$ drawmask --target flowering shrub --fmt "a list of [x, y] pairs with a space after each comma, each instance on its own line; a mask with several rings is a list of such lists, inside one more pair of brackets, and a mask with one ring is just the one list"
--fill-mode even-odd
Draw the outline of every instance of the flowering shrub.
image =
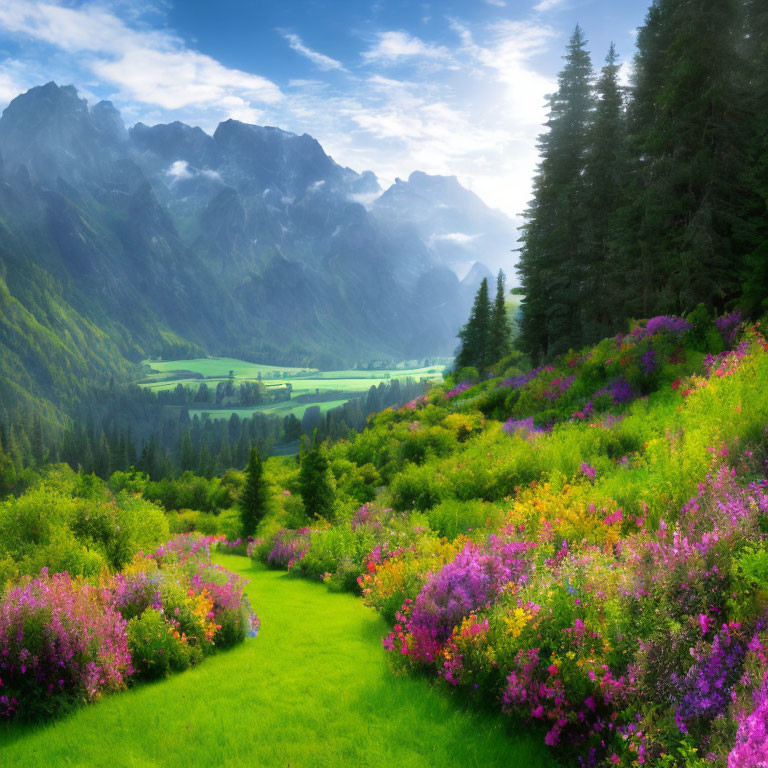
[[723, 339], [727, 344], [731, 344], [735, 339], [737, 332], [743, 321], [743, 317], [740, 312], [736, 311], [715, 319], [715, 326], [721, 335]]
[[648, 320], [645, 326], [639, 326], [632, 331], [631, 336], [637, 339], [643, 339], [664, 332], [678, 335], [693, 329], [693, 325], [681, 317], [673, 316], [658, 316]]
[[412, 606], [405, 608], [401, 620], [405, 620], [405, 627], [392, 633], [384, 642], [386, 648], [392, 650], [397, 646], [401, 653], [422, 661], [434, 661], [438, 650], [449, 636], [453, 628], [463, 617], [497, 597], [505, 585], [510, 581], [512, 574], [499, 555], [485, 554], [471, 545], [467, 545], [454, 560], [443, 567], [422, 589]]
[[293, 565], [303, 558], [306, 553], [309, 544], [310, 534], [309, 528], [302, 528], [297, 530], [283, 529], [276, 534], [273, 540], [272, 547], [267, 556], [267, 565], [276, 568], [285, 568], [290, 570]]
[[526, 419], [516, 420], [511, 418], [504, 424], [503, 429], [508, 434], [512, 435], [518, 432], [527, 435], [544, 432], [546, 431], [544, 428], [535, 424], [532, 416]]
[[10, 590], [5, 596], [0, 611], [0, 716], [28, 719], [53, 714], [79, 701], [92, 701], [106, 692], [122, 689], [133, 670], [126, 634], [126, 623], [114, 605], [111, 595], [65, 573], [51, 575], [44, 569], [38, 578]]
[[728, 756], [727, 768], [768, 768], [768, 670], [760, 686], [754, 694], [754, 709], [748, 714], [741, 712], [738, 718], [738, 731], [735, 745]]
[[524, 374], [514, 376], [503, 381], [500, 386], [514, 390], [519, 389], [535, 379], [542, 371], [551, 371], [554, 369], [550, 366], [546, 366], [544, 367], [536, 368]]
[[209, 551], [216, 538], [185, 536], [173, 539], [150, 555], [138, 554], [119, 575], [102, 577], [97, 588], [80, 577], [73, 579], [66, 572], [50, 575], [45, 568], [37, 579], [29, 579], [7, 591], [0, 605], [0, 717], [37, 718], [58, 713], [74, 703], [93, 701], [104, 693], [119, 690], [134, 678], [163, 676], [198, 662], [215, 647], [227, 647], [258, 631], [258, 622], [244, 594], [245, 581], [222, 568], [210, 565]]
[[471, 382], [463, 381], [458, 384], [449, 390], [445, 394], [445, 398], [450, 400], [457, 397], [467, 391], [472, 386]]
[[611, 403], [615, 405], [625, 404], [631, 401], [635, 396], [631, 386], [625, 377], [619, 377], [603, 388], [594, 393], [593, 399], [596, 399], [603, 395], [607, 395], [610, 399]]

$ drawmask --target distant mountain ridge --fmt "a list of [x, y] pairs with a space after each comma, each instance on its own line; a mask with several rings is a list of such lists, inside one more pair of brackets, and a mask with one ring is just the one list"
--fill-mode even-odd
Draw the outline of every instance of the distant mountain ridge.
[[[313, 137], [227, 119], [211, 135], [182, 123], [127, 128], [110, 101], [89, 107], [73, 87], [47, 83], [13, 99], [0, 118], [0, 348], [0, 360], [19, 360], [17, 367], [2, 365], [0, 389], [6, 407], [33, 397], [54, 400], [77, 392], [71, 375], [124, 376], [131, 362], [147, 355], [223, 354], [264, 361], [335, 366], [375, 358], [411, 358], [451, 353], [474, 291], [459, 281], [450, 252], [436, 245], [445, 226], [433, 212], [442, 204], [456, 211], [473, 195], [456, 183], [417, 173], [386, 191], [369, 210], [355, 200], [381, 192], [373, 172], [358, 173], [337, 164]], [[426, 206], [407, 201], [430, 184], [436, 185]], [[473, 203], [480, 221], [493, 221], [495, 214], [477, 199]], [[58, 348], [61, 357], [43, 355], [43, 338]], [[26, 325], [11, 320], [22, 309], [30, 317]], [[78, 350], [76, 327], [87, 350]]]

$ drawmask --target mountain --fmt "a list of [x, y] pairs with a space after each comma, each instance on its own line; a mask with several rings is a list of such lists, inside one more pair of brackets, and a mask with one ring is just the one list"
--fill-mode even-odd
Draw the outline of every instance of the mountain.
[[[446, 250], [434, 247], [439, 237], [423, 233], [441, 231], [443, 206], [456, 210], [468, 200], [480, 219], [494, 220], [494, 213], [455, 181], [418, 174], [386, 191], [370, 211], [357, 201], [382, 192], [373, 172], [358, 173], [336, 163], [313, 137], [227, 119], [211, 135], [182, 123], [149, 126], [139, 123], [127, 130], [117, 110], [107, 101], [89, 107], [73, 87], [47, 83], [13, 99], [0, 119], [0, 394], [4, 410], [37, 401], [74, 399], [87, 379], [127, 378], [132, 364], [146, 356], [231, 355], [255, 360], [335, 367], [360, 360], [413, 358], [453, 353], [457, 330], [471, 303], [471, 291], [460, 283]], [[418, 216], [420, 227], [395, 210], [417, 192], [430, 198]]]
[[501, 268], [512, 278], [512, 250], [516, 247], [517, 235], [515, 224], [502, 212], [490, 208], [474, 193], [463, 187], [454, 176], [437, 176], [414, 171], [406, 182], [399, 179], [375, 201], [372, 209], [375, 217], [388, 226], [408, 229], [420, 239], [434, 261], [453, 270], [461, 278], [465, 276], [475, 262], [479, 262], [494, 272]]

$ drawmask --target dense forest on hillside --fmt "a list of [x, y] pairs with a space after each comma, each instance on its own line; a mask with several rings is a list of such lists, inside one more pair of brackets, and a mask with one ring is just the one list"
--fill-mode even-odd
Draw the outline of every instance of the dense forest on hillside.
[[628, 318], [691, 312], [700, 303], [713, 310], [737, 309], [755, 318], [768, 308], [768, 144], [768, 9], [762, 0], [720, 0], [709, 2], [658, 1], [652, 5], [645, 24], [639, 31], [630, 87], [620, 85], [617, 52], [612, 47], [599, 74], [595, 76], [585, 32], [577, 27], [568, 46], [556, 93], [551, 98], [546, 132], [540, 138], [541, 161], [523, 233], [519, 271], [524, 291], [521, 345], [537, 362], [625, 329]]

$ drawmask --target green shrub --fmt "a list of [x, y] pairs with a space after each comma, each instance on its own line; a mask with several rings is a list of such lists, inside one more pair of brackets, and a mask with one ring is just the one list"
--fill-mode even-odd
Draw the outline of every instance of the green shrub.
[[173, 672], [183, 671], [191, 665], [190, 647], [182, 643], [180, 639], [173, 637], [173, 631], [166, 623], [162, 615], [153, 608], [148, 608], [141, 615], [128, 622], [127, 630], [133, 668], [139, 676], [148, 679], [154, 679], [168, 676]]

